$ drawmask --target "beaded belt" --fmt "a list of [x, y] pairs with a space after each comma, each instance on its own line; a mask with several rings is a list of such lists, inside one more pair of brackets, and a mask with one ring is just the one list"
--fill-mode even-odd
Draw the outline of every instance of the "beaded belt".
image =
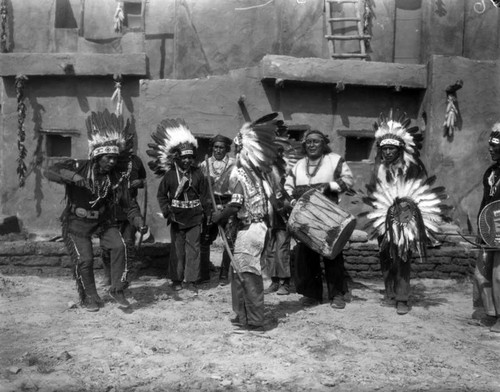
[[195, 207], [200, 206], [200, 201], [199, 199], [187, 201], [184, 201], [175, 199], [173, 200], [172, 201], [172, 207], [183, 208], [193, 208]]

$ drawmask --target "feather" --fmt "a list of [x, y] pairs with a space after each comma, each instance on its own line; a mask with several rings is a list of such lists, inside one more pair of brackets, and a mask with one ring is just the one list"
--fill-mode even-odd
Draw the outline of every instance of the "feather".
[[244, 124], [240, 130], [238, 135], [236, 144], [240, 145], [240, 150], [237, 156], [238, 163], [248, 170], [253, 172], [257, 168], [264, 172], [270, 171], [278, 156], [278, 144], [275, 143], [276, 135], [276, 125], [274, 121], [270, 124], [263, 122], [266, 118], [271, 121], [278, 115], [274, 113], [258, 120], [260, 125], [256, 126], [250, 123]]
[[119, 149], [120, 159], [125, 159], [132, 154], [133, 147], [134, 135], [129, 133], [130, 121], [124, 122], [123, 116], [118, 116], [106, 109], [101, 112], [92, 112], [86, 119], [86, 125], [89, 142], [89, 157], [92, 157], [93, 151], [99, 147], [106, 146], [118, 146]]
[[146, 151], [147, 155], [154, 159], [147, 164], [150, 168], [157, 176], [161, 176], [173, 166], [174, 160], [178, 155], [178, 150], [181, 145], [188, 144], [195, 148], [199, 147], [197, 141], [191, 132], [183, 119], [178, 118], [174, 119], [164, 119], [157, 125], [156, 130], [150, 135], [154, 143], [148, 143], [149, 150]]
[[392, 256], [407, 260], [410, 251], [416, 250], [422, 259], [426, 257], [426, 244], [428, 237], [428, 233], [434, 233], [439, 231], [439, 226], [444, 220], [443, 216], [442, 199], [445, 195], [445, 187], [437, 187], [431, 190], [426, 181], [418, 180], [405, 180], [399, 179], [392, 183], [378, 181], [374, 192], [368, 197], [363, 198], [364, 202], [374, 208], [366, 216], [373, 229], [380, 235], [386, 238], [388, 242], [396, 245], [395, 249], [391, 248]]

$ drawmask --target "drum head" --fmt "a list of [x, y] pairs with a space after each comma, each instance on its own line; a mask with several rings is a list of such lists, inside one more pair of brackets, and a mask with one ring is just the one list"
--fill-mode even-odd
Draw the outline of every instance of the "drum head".
[[344, 210], [338, 205], [316, 189], [312, 189], [305, 192], [299, 199], [293, 209], [288, 220], [287, 225], [290, 232], [293, 237], [324, 257], [330, 259], [335, 258], [342, 250], [346, 244], [355, 228], [356, 224], [355, 216]]
[[479, 216], [478, 223], [479, 232], [482, 238], [488, 246], [493, 247], [500, 247], [500, 201], [494, 201], [484, 207]]

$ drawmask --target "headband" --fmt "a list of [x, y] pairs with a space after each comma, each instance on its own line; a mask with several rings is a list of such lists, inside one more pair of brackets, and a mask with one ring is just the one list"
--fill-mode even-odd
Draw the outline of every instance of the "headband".
[[392, 146], [401, 147], [402, 145], [401, 141], [391, 138], [387, 138], [380, 141], [380, 147], [388, 146]]
[[183, 150], [180, 152], [180, 156], [193, 155], [194, 155], [194, 154], [193, 150], [187, 149], [188, 150]]
[[119, 154], [119, 148], [120, 147], [111, 145], [109, 146], [104, 146], [98, 147], [93, 150], [90, 157], [94, 158], [100, 155], [111, 154]]
[[489, 143], [492, 144], [500, 144], [500, 139], [495, 137], [491, 137], [489, 140]]

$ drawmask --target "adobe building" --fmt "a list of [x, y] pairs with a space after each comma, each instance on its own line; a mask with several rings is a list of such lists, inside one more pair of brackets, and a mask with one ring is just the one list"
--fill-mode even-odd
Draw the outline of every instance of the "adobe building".
[[[490, 164], [486, 141], [492, 124], [500, 120], [499, 99], [499, 11], [490, 0], [365, 0], [337, 1], [329, 0], [0, 0], [0, 137], [0, 215], [18, 215], [29, 232], [58, 233], [65, 189], [43, 178], [43, 170], [58, 159], [87, 157], [86, 117], [94, 110], [116, 110], [120, 101], [124, 117], [130, 118], [137, 137], [137, 152], [146, 164], [150, 134], [163, 118], [183, 117], [200, 142], [200, 159], [206, 153], [209, 138], [219, 132], [232, 138], [244, 122], [276, 110], [289, 127], [291, 136], [298, 138], [305, 129], [317, 128], [329, 135], [333, 151], [345, 156], [356, 177], [356, 188], [365, 188], [375, 157], [373, 125], [380, 113], [388, 113], [390, 109], [404, 111], [425, 134], [422, 158], [428, 169], [448, 191], [456, 223], [464, 228], [468, 216], [475, 221], [482, 191], [481, 175]], [[156, 194], [159, 179], [148, 173], [148, 222], [158, 240], [168, 239], [164, 218], [159, 218]], [[447, 87], [464, 82], [456, 93], [458, 114], [455, 134], [444, 137], [443, 124], [447, 114]], [[120, 93], [122, 100], [111, 100]]]

